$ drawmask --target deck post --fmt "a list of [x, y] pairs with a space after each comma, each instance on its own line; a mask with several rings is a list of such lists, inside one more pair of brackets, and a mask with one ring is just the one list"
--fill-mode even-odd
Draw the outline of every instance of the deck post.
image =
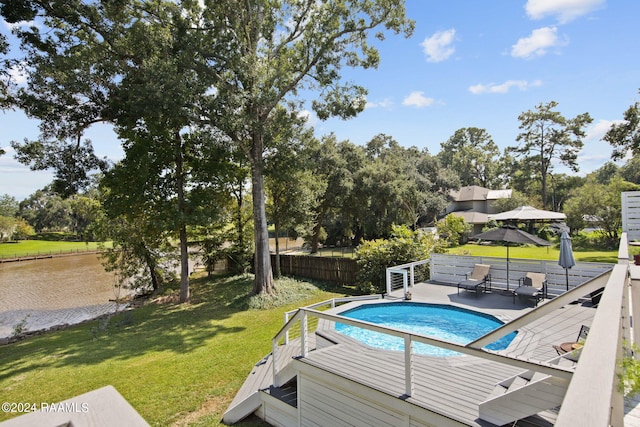
[[274, 338], [272, 345], [272, 355], [271, 353], [272, 361], [272, 366], [273, 382], [274, 386], [280, 386], [277, 382], [277, 362], [276, 364], [277, 356], [278, 343]]
[[405, 270], [402, 271], [403, 277], [403, 291], [404, 291], [403, 295], [406, 295], [408, 291], [408, 278], [407, 271]]
[[411, 288], [413, 288], [415, 284], [415, 273], [414, 275], [415, 268], [415, 264], [412, 263], [410, 267], [410, 271], [411, 279], [410, 284]]
[[388, 267], [386, 270], [386, 286], [387, 294], [388, 296], [391, 292], [391, 271]]
[[405, 394], [409, 397], [413, 395], [413, 366], [412, 362], [413, 356], [413, 341], [410, 334], [405, 334], [404, 338], [405, 352]]
[[[285, 345], [289, 344], [289, 331], [288, 329], [285, 333], [285, 338], [284, 343]], [[288, 312], [285, 312], [284, 315], [284, 322], [285, 326], [287, 324], [289, 320], [289, 316]]]
[[308, 353], [308, 338], [307, 334], [308, 324], [307, 312], [303, 309], [300, 320], [301, 345], [301, 356], [306, 357]]

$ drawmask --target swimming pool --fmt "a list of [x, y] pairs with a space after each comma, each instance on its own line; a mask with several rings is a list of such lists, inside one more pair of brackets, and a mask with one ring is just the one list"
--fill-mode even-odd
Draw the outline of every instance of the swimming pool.
[[[361, 320], [408, 332], [416, 333], [460, 344], [466, 344], [501, 326], [503, 322], [492, 316], [453, 306], [437, 304], [400, 302], [392, 303], [366, 304], [339, 314], [353, 319]], [[405, 342], [402, 338], [340, 323], [336, 323], [335, 328], [338, 332], [356, 339], [372, 347], [381, 349], [403, 351]], [[421, 343], [414, 343], [414, 353], [434, 356], [445, 356], [462, 355], [460, 353]], [[487, 345], [485, 349], [496, 350], [506, 349], [516, 335], [516, 332], [512, 332], [499, 340]]]

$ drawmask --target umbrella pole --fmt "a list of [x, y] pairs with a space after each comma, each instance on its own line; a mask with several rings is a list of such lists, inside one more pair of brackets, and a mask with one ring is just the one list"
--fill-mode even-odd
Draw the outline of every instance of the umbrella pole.
[[511, 296], [512, 294], [509, 287], [509, 244], [510, 243], [506, 242], [507, 251], [506, 266], [506, 282], [507, 286], [506, 290], [501, 293], [503, 295], [507, 296]]
[[570, 290], [567, 288], [569, 288], [568, 281], [568, 270], [569, 269], [565, 268], [566, 280], [566, 291]]
[[507, 292], [509, 292], [510, 288], [509, 290], [509, 245], [507, 242], [507, 251], [506, 270], [507, 275], [506, 273], [507, 288]]

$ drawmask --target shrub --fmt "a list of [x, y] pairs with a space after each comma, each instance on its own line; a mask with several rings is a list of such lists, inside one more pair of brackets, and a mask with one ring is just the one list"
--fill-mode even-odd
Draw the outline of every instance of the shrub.
[[626, 341], [624, 344], [625, 352], [624, 350], [625, 355], [619, 363], [620, 370], [619, 377], [619, 389], [626, 397], [632, 397], [640, 393], [640, 361], [633, 356], [637, 354], [639, 350], [635, 343], [631, 347]]
[[467, 242], [472, 230], [472, 226], [465, 221], [462, 217], [454, 214], [450, 214], [436, 223], [438, 234], [446, 243], [450, 247], [464, 244]]
[[[397, 226], [393, 225], [390, 239], [379, 239], [371, 241], [365, 241], [356, 248], [355, 254], [359, 269], [356, 286], [358, 291], [362, 293], [383, 293], [386, 288], [385, 280], [387, 267], [428, 259], [431, 252], [443, 252], [442, 248], [431, 234], [416, 231], [412, 231], [405, 226]], [[428, 269], [428, 264], [422, 268]]]

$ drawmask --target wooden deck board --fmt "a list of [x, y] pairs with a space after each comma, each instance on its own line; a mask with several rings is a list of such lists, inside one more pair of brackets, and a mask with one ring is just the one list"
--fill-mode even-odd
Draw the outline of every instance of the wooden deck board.
[[[404, 353], [374, 349], [335, 331], [333, 322], [320, 320], [318, 324], [319, 332], [326, 346], [317, 350], [312, 342], [307, 357], [297, 359], [301, 362], [340, 376], [392, 396], [398, 397], [471, 426], [487, 426], [478, 417], [478, 406], [494, 389], [496, 384], [522, 371], [521, 369], [467, 355], [440, 358], [414, 354], [414, 391], [411, 397], [404, 396], [405, 390]], [[582, 324], [590, 325], [595, 311], [586, 304], [571, 304], [521, 328], [518, 337], [502, 354], [534, 361], [548, 361], [557, 355], [552, 345], [574, 340]], [[417, 286], [412, 289], [415, 302], [423, 301], [432, 303], [447, 304], [474, 309], [491, 314], [506, 321], [517, 318], [530, 311], [532, 307], [512, 303], [512, 299], [496, 293], [483, 294], [477, 298], [457, 294], [455, 287], [432, 285], [423, 287]], [[254, 367], [251, 374], [234, 400], [241, 400], [253, 391], [269, 387], [272, 382], [271, 356], [269, 356]], [[289, 362], [296, 353], [297, 338], [288, 346], [280, 347], [278, 355], [278, 365]], [[547, 422], [555, 419], [555, 412], [546, 411], [540, 414]], [[341, 307], [335, 309], [335, 313], [342, 311]]]
[[[495, 382], [521, 371], [501, 364], [478, 360], [475, 371], [470, 365], [459, 367], [452, 367], [445, 358], [420, 357], [416, 354], [414, 372], [414, 392], [412, 397], [406, 400], [418, 405], [473, 424], [478, 415], [478, 403], [486, 398], [493, 389]], [[404, 396], [404, 370], [402, 364], [402, 355], [398, 353], [372, 349], [359, 349], [352, 344], [348, 346], [340, 345], [317, 352], [313, 352], [301, 361], [321, 369], [329, 371], [356, 382], [397, 397]]]
[[[496, 384], [522, 371], [521, 369], [467, 355], [437, 358], [414, 354], [414, 394], [408, 401], [459, 420], [470, 425], [478, 425], [478, 406], [493, 390]], [[401, 396], [404, 392], [403, 353], [373, 349], [335, 331], [326, 329], [321, 332], [334, 341], [346, 345], [337, 345], [332, 349], [324, 349], [322, 353], [312, 354], [302, 361], [338, 374], [344, 377], [392, 395]], [[558, 355], [551, 345], [575, 339], [582, 324], [590, 324], [595, 310], [583, 304], [568, 305], [568, 306], [530, 324], [523, 328], [513, 344], [502, 353], [509, 356], [541, 361], [549, 360]], [[504, 319], [513, 319], [532, 309], [528, 307], [511, 306], [511, 300], [497, 294], [488, 294], [472, 300], [447, 293], [447, 301], [438, 301], [437, 295], [429, 292], [428, 302], [449, 303], [453, 300], [458, 305], [467, 305], [470, 309], [479, 304], [482, 312], [488, 312]], [[546, 417], [554, 418], [552, 413]]]

